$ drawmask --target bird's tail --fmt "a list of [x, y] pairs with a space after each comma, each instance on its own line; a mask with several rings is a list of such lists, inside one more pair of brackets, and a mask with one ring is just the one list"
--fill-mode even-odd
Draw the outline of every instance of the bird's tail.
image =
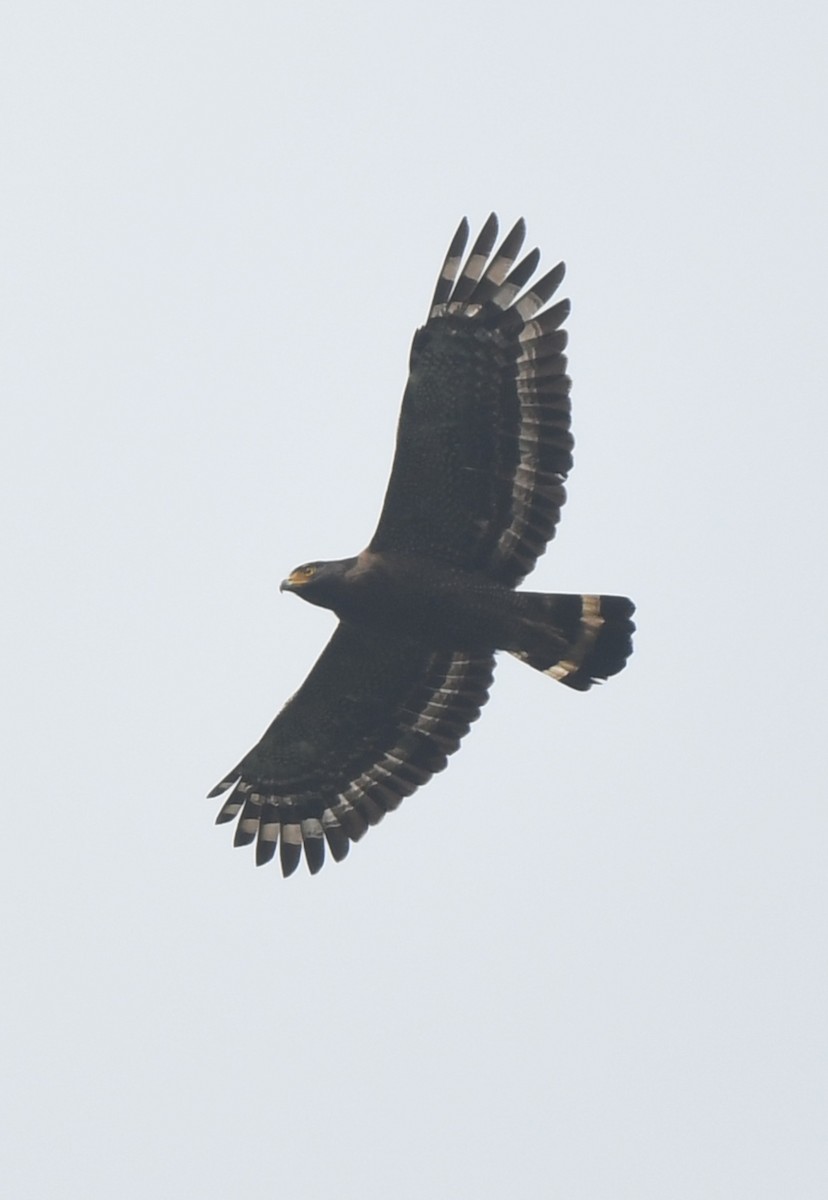
[[519, 645], [509, 648], [510, 652], [524, 662], [574, 689], [584, 691], [622, 670], [632, 652], [632, 637], [635, 627], [631, 619], [635, 606], [628, 598], [616, 596], [514, 593], [520, 604]]

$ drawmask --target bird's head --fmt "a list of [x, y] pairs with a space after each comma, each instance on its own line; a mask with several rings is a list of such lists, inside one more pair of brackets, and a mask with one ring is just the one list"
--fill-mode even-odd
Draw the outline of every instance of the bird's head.
[[344, 573], [351, 560], [329, 561], [319, 561], [306, 563], [296, 567], [280, 585], [280, 591], [286, 591], [297, 595], [311, 603], [324, 607], [333, 608], [340, 588]]
[[311, 585], [327, 564], [320, 562], [314, 562], [301, 565], [293, 570], [280, 584], [280, 591], [298, 591]]

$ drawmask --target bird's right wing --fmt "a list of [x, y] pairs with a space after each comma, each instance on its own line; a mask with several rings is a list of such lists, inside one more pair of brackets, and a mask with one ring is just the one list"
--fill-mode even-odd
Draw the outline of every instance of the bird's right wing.
[[435, 773], [443, 769], [487, 699], [494, 668], [494, 656], [451, 652], [432, 652], [413, 642], [378, 635], [341, 622], [305, 682], [274, 720], [260, 741], [209, 795], [218, 796], [229, 789], [216, 823], [229, 822], [239, 815], [234, 844], [242, 845], [257, 841], [256, 860], [260, 864], [271, 860], [279, 844], [282, 873], [289, 876], [297, 867], [303, 848], [311, 874], [323, 866], [326, 843], [335, 861], [345, 857], [350, 845]]
[[495, 251], [498, 223], [493, 213], [462, 263], [469, 227], [463, 220], [446, 256], [425, 326], [416, 332], [411, 350], [410, 371], [400, 416], [394, 462], [379, 523], [370, 546], [373, 551], [420, 555], [485, 573], [498, 582], [516, 585], [532, 568], [554, 533], [565, 498], [564, 481], [573, 463], [565, 332], [560, 328], [570, 309], [566, 300], [544, 308], [564, 278], [563, 263], [532, 281], [540, 257], [536, 249], [517, 261], [525, 235], [524, 222], [518, 222]]

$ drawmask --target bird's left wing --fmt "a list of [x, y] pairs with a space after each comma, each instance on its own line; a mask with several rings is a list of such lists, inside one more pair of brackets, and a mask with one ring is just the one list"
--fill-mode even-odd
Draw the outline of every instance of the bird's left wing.
[[297, 867], [303, 848], [311, 874], [323, 866], [326, 843], [335, 861], [344, 858], [351, 844], [446, 764], [487, 699], [494, 668], [494, 656], [432, 651], [415, 643], [378, 635], [341, 622], [305, 682], [281, 711], [257, 745], [209, 794], [216, 797], [229, 789], [216, 823], [229, 822], [239, 815], [234, 844], [243, 845], [256, 841], [256, 863], [269, 862], [279, 845], [282, 873], [289, 876]]
[[564, 480], [573, 462], [565, 331], [560, 328], [570, 309], [566, 300], [544, 309], [564, 276], [563, 263], [531, 283], [540, 257], [535, 249], [515, 264], [525, 236], [524, 221], [518, 222], [495, 251], [498, 223], [492, 214], [463, 262], [469, 224], [463, 220], [447, 253], [425, 326], [415, 334], [398, 430], [395, 456], [384, 505], [370, 549], [425, 556], [486, 573], [495, 580], [513, 585], [529, 572], [553, 535], [565, 497]]

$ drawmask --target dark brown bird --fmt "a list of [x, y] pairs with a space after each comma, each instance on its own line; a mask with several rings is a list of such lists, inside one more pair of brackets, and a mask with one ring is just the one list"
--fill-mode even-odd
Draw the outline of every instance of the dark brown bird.
[[396, 453], [378, 528], [366, 550], [351, 559], [305, 564], [292, 572], [281, 588], [337, 613], [339, 625], [309, 676], [255, 746], [210, 794], [228, 793], [216, 821], [238, 820], [235, 845], [256, 841], [256, 863], [270, 861], [278, 846], [283, 875], [295, 871], [303, 849], [311, 874], [321, 869], [326, 845], [335, 860], [345, 858], [351, 844], [446, 764], [487, 699], [498, 649], [509, 653], [571, 688], [583, 691], [621, 670], [632, 651], [633, 603], [620, 596], [547, 594], [514, 591], [553, 537], [565, 498], [564, 481], [573, 464], [565, 322], [569, 301], [545, 308], [564, 276], [562, 263], [530, 285], [540, 257], [535, 249], [514, 266], [526, 235], [520, 219], [494, 254], [498, 219], [491, 215], [460, 270], [469, 224], [462, 220], [442, 267], [426, 325], [415, 333], [398, 431]]

